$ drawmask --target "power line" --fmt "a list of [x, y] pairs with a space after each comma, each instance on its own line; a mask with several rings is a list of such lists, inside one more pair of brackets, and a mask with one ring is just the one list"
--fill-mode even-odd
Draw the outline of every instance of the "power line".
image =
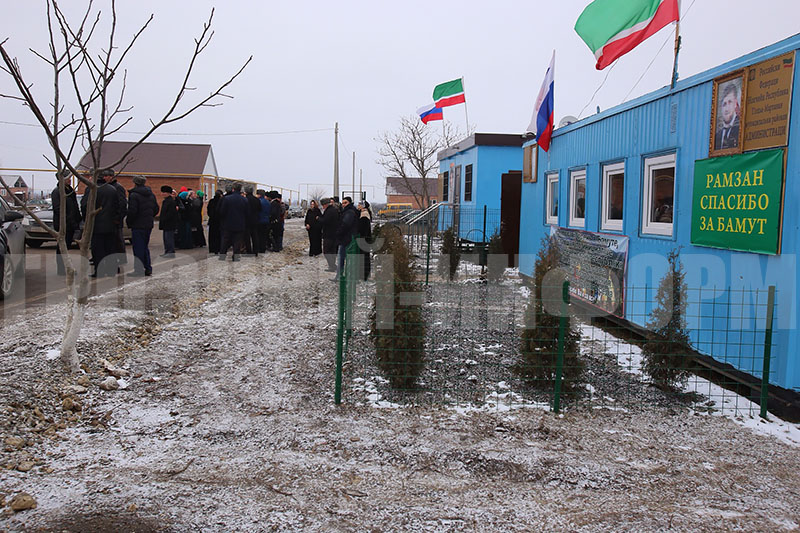
[[[334, 128], [318, 128], [316, 129], [293, 130], [266, 132], [231, 132], [209, 133], [200, 133], [178, 132], [174, 133], [162, 132], [156, 132], [152, 135], [192, 136], [255, 136], [278, 135], [296, 134], [311, 133], [329, 131], [333, 131]], [[42, 125], [38, 124], [24, 123], [0, 120], [0, 124], [39, 128]], [[130, 131], [122, 131], [119, 133], [128, 134], [143, 135], [148, 132]]]

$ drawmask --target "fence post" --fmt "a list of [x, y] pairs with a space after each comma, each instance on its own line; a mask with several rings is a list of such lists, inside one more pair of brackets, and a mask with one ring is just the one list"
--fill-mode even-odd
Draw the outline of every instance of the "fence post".
[[561, 314], [559, 324], [559, 330], [555, 381], [554, 394], [554, 404], [553, 409], [555, 413], [559, 413], [560, 409], [561, 390], [564, 360], [565, 340], [565, 332], [568, 325], [569, 281], [564, 281], [562, 288]]
[[337, 345], [336, 358], [335, 381], [335, 388], [334, 401], [337, 406], [341, 403], [342, 377], [345, 319], [345, 312], [347, 300], [347, 281], [344, 272], [343, 268], [339, 281], [339, 302], [337, 328]]
[[768, 291], [768, 296], [766, 320], [764, 346], [761, 392], [760, 399], [760, 417], [767, 420], [767, 412], [768, 392], [770, 368], [771, 349], [773, 329], [773, 319], [775, 292], [775, 286], [769, 286]]
[[427, 240], [426, 262], [425, 279], [425, 285], [428, 286], [429, 284], [430, 261], [431, 237], [430, 230], [428, 231]]

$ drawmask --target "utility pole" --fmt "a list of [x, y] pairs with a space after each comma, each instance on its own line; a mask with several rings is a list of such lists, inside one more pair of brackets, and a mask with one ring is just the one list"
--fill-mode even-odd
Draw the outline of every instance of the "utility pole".
[[356, 162], [356, 153], [354, 150], [353, 154], [352, 173], [352, 187], [351, 189], [352, 193], [350, 194], [354, 194], [355, 190], [355, 184]]
[[360, 199], [362, 202], [365, 198], [364, 199], [363, 186], [363, 169], [359, 169], [359, 193], [361, 197]]
[[339, 160], [338, 137], [338, 121], [335, 124], [335, 131], [334, 166], [333, 191], [333, 196], [339, 196]]

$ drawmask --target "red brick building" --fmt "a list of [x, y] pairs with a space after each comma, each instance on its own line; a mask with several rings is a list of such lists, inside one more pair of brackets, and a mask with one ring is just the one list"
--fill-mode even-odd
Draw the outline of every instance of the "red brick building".
[[[129, 154], [123, 163], [113, 168], [121, 185], [127, 190], [133, 188], [133, 175], [144, 175], [147, 179], [147, 185], [158, 195], [162, 185], [169, 185], [178, 191], [183, 186], [193, 190], [202, 190], [207, 198], [211, 198], [218, 187], [218, 174], [211, 145], [203, 144], [142, 143]], [[116, 141], [104, 141], [99, 167], [104, 168], [116, 161], [135, 143]], [[93, 166], [90, 152], [86, 152], [76, 169], [89, 171]], [[78, 185], [79, 193], [83, 193], [84, 185]]]
[[11, 197], [12, 194], [22, 201], [27, 202], [29, 198], [29, 188], [21, 176], [17, 175], [6, 175], [2, 177], [4, 181], [9, 187], [11, 194], [4, 187], [0, 186], [0, 194], [10, 205], [14, 205], [14, 201]]
[[412, 209], [423, 209], [428, 206], [437, 201], [438, 193], [438, 182], [437, 178], [426, 178], [424, 182], [422, 178], [411, 178], [389, 177], [386, 180], [386, 187], [385, 191], [387, 199], [387, 204], [398, 203], [405, 203], [412, 204]]

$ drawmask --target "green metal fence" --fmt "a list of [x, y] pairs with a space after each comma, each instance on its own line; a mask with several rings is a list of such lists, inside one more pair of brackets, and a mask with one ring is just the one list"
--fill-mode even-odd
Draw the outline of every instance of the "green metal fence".
[[[352, 244], [345, 279], [341, 280], [335, 400], [388, 406], [403, 405], [446, 405], [459, 408], [507, 410], [531, 405], [550, 409], [605, 408], [624, 410], [689, 407], [702, 412], [729, 411], [766, 416], [775, 290], [688, 290], [682, 318], [685, 336], [666, 337], [648, 328], [639, 328], [595, 316], [591, 308], [570, 297], [566, 285], [542, 288], [540, 299], [532, 300], [532, 290], [515, 277], [493, 282], [466, 275], [452, 282], [439, 279], [422, 266], [416, 283], [400, 284], [385, 274], [385, 265], [376, 264], [372, 279], [359, 281], [357, 246]], [[648, 324], [653, 307], [654, 287], [627, 287], [628, 305], [647, 314], [627, 317], [633, 323]], [[409, 331], [424, 332], [410, 339]], [[407, 311], [416, 305], [418, 315]]]

